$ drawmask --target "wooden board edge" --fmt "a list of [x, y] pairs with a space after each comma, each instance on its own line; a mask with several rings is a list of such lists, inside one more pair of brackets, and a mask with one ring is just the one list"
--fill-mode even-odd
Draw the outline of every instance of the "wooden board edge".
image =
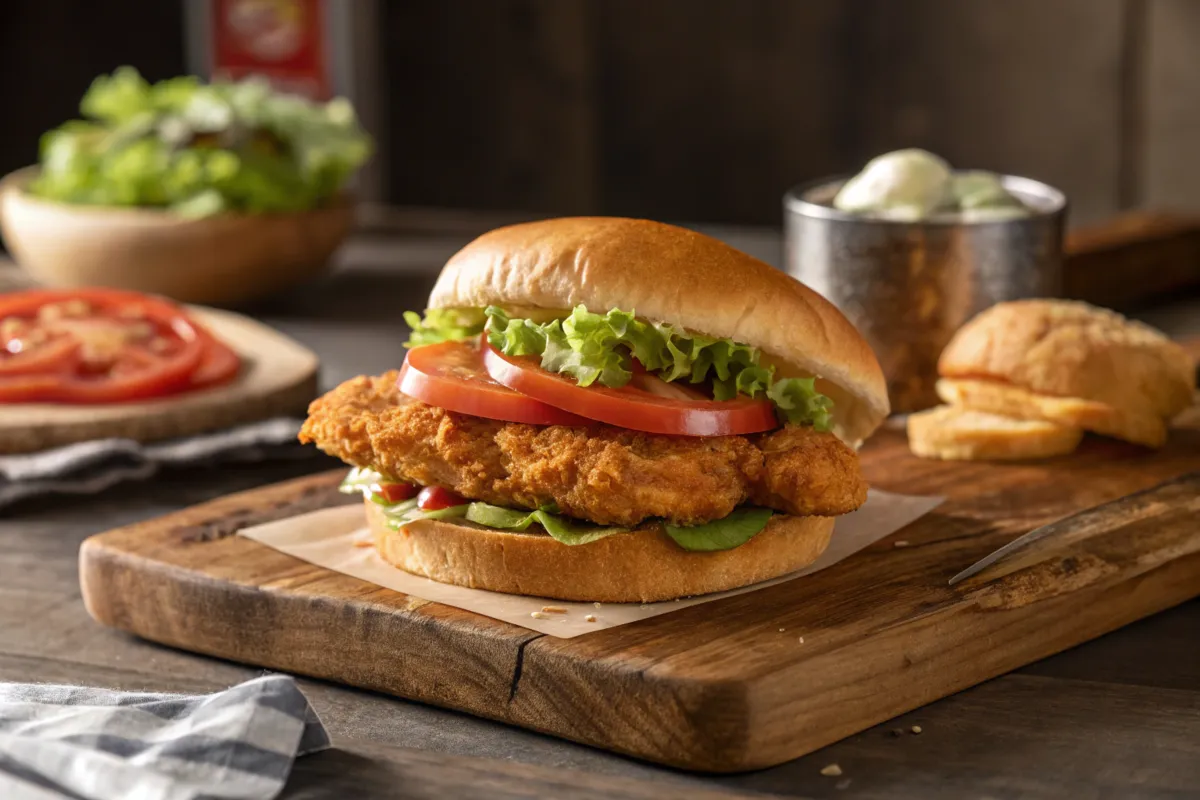
[[[507, 702], [525, 643], [541, 635], [533, 631], [498, 636], [496, 626], [475, 624], [456, 609], [423, 603], [403, 612], [393, 604], [372, 602], [368, 596], [399, 594], [345, 576], [347, 582], [362, 583], [362, 596], [341, 601], [297, 591], [277, 590], [218, 580], [198, 581], [195, 574], [181, 568], [146, 570], [139, 557], [106, 547], [102, 541], [92, 541], [81, 554], [80, 579], [85, 608], [96, 621], [162, 645], [258, 667], [340, 683], [508, 722]], [[327, 625], [330, 615], [373, 633], [369, 642], [346, 645], [375, 652], [329, 660], [324, 645], [315, 645], [304, 626], [274, 627], [275, 618], [312, 619]], [[455, 654], [431, 653], [424, 635], [431, 625], [442, 625], [444, 635], [438, 639]], [[242, 619], [244, 640], [229, 635], [228, 619]], [[378, 662], [393, 658], [408, 666], [381, 670]], [[134, 586], [141, 602], [126, 601]], [[420, 614], [422, 606], [429, 606], [433, 617]], [[416, 657], [426, 661], [418, 666], [405, 660]], [[440, 680], [419, 679], [435, 673], [442, 675]], [[365, 601], [351, 607], [351, 600]]]
[[[546, 709], [564, 705], [564, 675], [582, 690], [598, 682], [632, 681], [631, 693], [652, 708], [668, 735], [656, 742], [625, 713], [606, 715], [602, 709], [575, 708], [572, 718], [586, 720], [565, 737], [613, 750], [612, 730], [622, 728], [640, 748], [616, 747], [617, 751], [682, 768], [713, 772], [738, 772], [768, 767], [791, 760], [928, 703], [1072, 647], [1200, 595], [1200, 473], [1190, 473], [1134, 494], [1054, 522], [1055, 534], [1002, 568], [958, 586], [945, 601], [912, 619], [878, 629], [868, 636], [829, 645], [817, 635], [791, 645], [817, 655], [755, 677], [714, 669], [704, 677], [674, 671], [669, 661], [627, 673], [607, 660], [574, 660], [554, 641], [533, 642], [526, 652], [517, 720], [522, 724], [564, 736], [561, 730], [545, 729]], [[971, 632], [953, 645], [954, 656], [936, 649], [948, 629]], [[866, 685], [877, 702], [846, 713]], [[798, 675], [826, 676], [828, 680], [796, 692]], [[955, 675], [964, 648], [971, 650], [969, 674]]]
[[[751, 720], [744, 755], [728, 763], [728, 772], [758, 769], [792, 760], [891, 719], [1053, 655], [1200, 596], [1200, 554], [1160, 567], [1153, 576], [1160, 592], [1152, 599], [1138, 595], [1147, 576], [1040, 604], [1001, 612], [973, 609], [955, 611], [975, 617], [971, 636], [996, 652], [979, 656], [986, 666], [968, 678], [959, 678], [928, 649], [929, 642], [903, 628], [882, 635], [899, 669], [858, 674], [846, 664], [866, 663], [880, 643], [876, 641], [871, 648], [851, 646], [835, 653], [839, 677], [860, 692], [863, 684], [854, 685], [855, 677], [870, 682], [874, 694], [888, 699], [848, 725], [844, 709], [824, 703], [816, 711], [788, 714], [789, 705], [777, 703], [778, 687], [765, 683], [752, 687], [750, 694]], [[1072, 627], [1072, 633], [1054, 640], [1027, 633], [1032, 628], [1046, 629], [1055, 625]], [[801, 735], [785, 739], [766, 733], [784, 723]], [[931, 615], [920, 624], [930, 630], [949, 621], [949, 616]], [[1087, 625], [1081, 624], [1080, 604], [1089, 609]], [[1006, 631], [1020, 627], [1015, 636]], [[1037, 622], [1021, 627], [1022, 621]], [[821, 664], [814, 662], [814, 673]]]
[[[596, 669], [610, 666], [541, 650], [550, 641], [532, 632], [516, 645], [506, 703], [503, 683], [492, 683], [483, 701], [417, 693], [412, 686], [343, 670], [328, 670], [303, 659], [253, 663], [430, 702], [676, 767], [711, 772], [738, 772], [780, 764], [929, 702], [1080, 643], [1200, 594], [1200, 553], [1193, 548], [1110, 583], [1101, 578], [1072, 588], [1072, 594], [1047, 594], [1025, 603], [998, 602], [994, 582], [964, 584], [954, 602], [932, 609], [908, 622], [876, 632], [897, 667], [891, 683], [879, 683], [876, 672], [867, 669], [874, 650], [862, 641], [839, 645], [813, 658], [837, 659], [836, 683], [811, 687], [782, 701], [784, 687], [792, 690], [798, 675], [788, 669], [760, 676], [754, 685], [712, 676], [700, 679], [672, 674], [667, 664], [635, 662], [617, 675], [638, 690], [630, 694], [653, 721], [692, 731], [707, 728], [685, 749], [677, 736], [635, 730], [623, 708], [618, 712], [598, 711], [593, 719], [562, 692], [575, 684], [595, 685]], [[972, 641], [989, 646], [981, 655], [988, 665], [965, 678], [946, 672], [935, 631], [965, 615], [977, 620]], [[215, 637], [209, 650], [181, 640], [171, 629], [142, 621], [125, 621], [128, 630], [148, 639], [235, 660], [247, 660]], [[888, 692], [894, 704], [847, 722], [845, 691], [861, 687], [868, 680], [874, 692]], [[280, 498], [295, 485], [321, 479], [329, 486], [341, 470], [252, 491]], [[221, 582], [212, 581], [187, 604], [197, 610], [222, 601]], [[600, 723], [615, 720], [631, 731], [631, 745], [592, 733]], [[252, 492], [219, 499], [172, 516], [182, 520], [194, 512], [220, 507]], [[1043, 638], [1027, 633], [1049, 631], [1055, 625], [1066, 626], [1069, 634]], [[922, 669], [931, 675], [923, 693], [910, 688]], [[1079, 625], [1079, 599], [1091, 615], [1088, 625]], [[114, 544], [113, 534], [101, 534], [90, 547]], [[135, 555], [120, 565], [137, 580]], [[90, 561], [101, 565], [103, 554], [86, 549]], [[100, 609], [101, 614], [122, 621], [119, 610]], [[274, 592], [274, 598], [298, 603], [301, 599]], [[812, 638], [806, 645], [819, 649], [821, 642]], [[1158, 489], [1139, 494], [1143, 500]]]
[[[327, 499], [345, 473], [338, 469], [218, 498], [182, 511], [88, 537], [80, 547], [78, 562], [81, 599], [88, 614], [97, 622], [161, 644], [225, 659], [334, 681], [453, 708], [504, 721], [523, 646], [540, 635], [514, 625], [415, 598], [309, 564], [247, 539], [231, 540], [236, 529], [328, 505]], [[319, 576], [316, 582], [304, 575], [293, 585], [259, 585], [216, 577], [155, 556], [156, 550], [183, 546], [218, 547], [222, 558], [243, 550], [261, 550]], [[324, 620], [331, 614], [377, 633], [380, 650], [351, 662], [348, 670], [331, 669], [323, 658], [325, 650], [312, 648], [303, 630], [271, 625], [263, 616]], [[424, 632], [436, 627], [461, 661], [460, 682], [432, 680], [423, 685], [404, 670], [389, 671], [368, 667], [369, 658], [422, 651]], [[255, 631], [250, 649], [241, 648], [226, 624], [233, 617]], [[353, 587], [351, 593], [328, 597], [321, 586], [331, 580]], [[442, 665], [431, 653], [415, 673], [433, 675]], [[254, 648], [270, 640], [274, 658], [260, 658]], [[337, 494], [351, 504], [358, 499]], [[505, 665], [497, 671], [487, 667]]]

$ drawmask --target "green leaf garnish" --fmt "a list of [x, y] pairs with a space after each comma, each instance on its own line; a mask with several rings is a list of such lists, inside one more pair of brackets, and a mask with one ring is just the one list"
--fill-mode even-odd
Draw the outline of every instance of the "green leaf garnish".
[[353, 467], [339, 485], [338, 491], [347, 494], [360, 494], [368, 491], [372, 485], [377, 485], [383, 481], [382, 474], [367, 468]]
[[770, 398], [782, 420], [794, 424], [810, 424], [820, 431], [831, 430], [833, 400], [817, 392], [813, 378], [789, 378], [776, 380], [773, 368], [761, 365], [761, 350], [734, 341], [693, 334], [675, 326], [638, 320], [632, 311], [612, 310], [601, 316], [580, 305], [564, 318], [540, 324], [529, 319], [513, 318], [496, 306], [486, 308], [488, 342], [507, 356], [539, 356], [543, 369], [573, 377], [581, 387], [596, 383], [618, 389], [632, 379], [632, 357], [636, 359], [648, 370], [667, 382], [685, 380], [695, 384], [710, 382], [715, 400], [730, 400], [739, 395]]
[[449, 341], [464, 340], [478, 335], [483, 331], [485, 320], [483, 312], [478, 309], [452, 309], [434, 308], [425, 310], [424, 317], [412, 311], [404, 312], [403, 316], [411, 331], [409, 339], [404, 343], [405, 348], [409, 348]]
[[546, 507], [531, 512], [514, 510], [479, 502], [469, 504], [466, 513], [466, 520], [487, 527], [505, 530], [523, 531], [536, 522], [552, 537], [560, 543], [571, 546], [586, 544], [614, 534], [628, 532], [629, 528], [615, 527], [603, 527], [567, 519], [553, 513]]
[[[630, 528], [598, 525], [564, 517], [552, 503], [534, 511], [511, 509], [482, 502], [473, 502], [433, 511], [421, 511], [416, 498], [390, 504], [370, 488], [386, 481], [380, 473], [366, 468], [353, 468], [341, 483], [340, 491], [353, 494], [362, 493], [381, 506], [389, 527], [396, 530], [418, 520], [462, 518], [477, 525], [500, 530], [525, 531], [532, 525], [538, 524], [556, 541], [569, 546], [586, 544], [615, 534], [629, 532]], [[732, 549], [748, 541], [765, 527], [773, 513], [770, 509], [755, 507], [740, 507], [723, 519], [691, 527], [664, 525], [665, 531], [684, 550], [702, 552]]]
[[684, 527], [668, 525], [664, 525], [666, 532], [679, 546], [688, 551], [707, 552], [733, 549], [744, 544], [764, 529], [774, 512], [770, 509], [758, 507], [741, 507], [730, 513], [727, 517], [700, 525]]
[[767, 391], [767, 396], [775, 403], [777, 412], [790, 421], [809, 419], [814, 420], [814, 426], [819, 430], [826, 431], [830, 429], [833, 401], [828, 397], [816, 392], [814, 378], [789, 378], [776, 381]]
[[371, 139], [360, 126], [348, 101], [339, 98], [323, 104], [274, 91], [262, 79], [205, 84], [190, 76], [150, 84], [132, 67], [121, 67], [112, 74], [97, 77], [80, 102], [80, 112], [88, 121], [72, 120], [42, 136], [40, 174], [29, 186], [31, 193], [52, 200], [76, 204], [161, 207], [195, 218], [229, 211], [256, 213], [289, 212], [315, 208], [334, 195], [371, 153]]

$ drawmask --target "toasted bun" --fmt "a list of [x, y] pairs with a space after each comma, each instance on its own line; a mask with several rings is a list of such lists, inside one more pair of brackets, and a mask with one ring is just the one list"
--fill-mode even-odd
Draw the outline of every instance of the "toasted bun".
[[968, 410], [950, 406], [941, 406], [909, 416], [907, 424], [909, 445], [913, 453], [922, 457], [949, 460], [1010, 460], [1043, 458], [1071, 453], [1078, 445], [1084, 433], [1080, 428], [1063, 426], [1041, 420], [1025, 420], [984, 412]]
[[494, 305], [562, 310], [582, 304], [593, 310], [632, 309], [645, 319], [676, 324], [702, 334], [728, 338], [760, 348], [784, 376], [817, 376], [820, 390], [834, 400], [835, 429], [845, 440], [856, 443], [872, 433], [889, 412], [885, 382], [875, 355], [860, 334], [832, 304], [788, 275], [715, 239], [690, 230], [651, 221], [616, 218], [563, 218], [499, 228], [473, 241], [448, 261], [431, 295], [430, 307], [476, 307]]
[[[1079, 302], [1055, 300], [1026, 300], [999, 304], [979, 314], [959, 330], [940, 356], [939, 372], [944, 378], [996, 382], [1039, 395], [1073, 399], [1106, 406], [1111, 412], [1104, 416], [1104, 428], [1066, 418], [1067, 424], [1079, 424], [1088, 429], [1146, 444], [1162, 444], [1160, 434], [1142, 429], [1165, 429], [1162, 424], [1190, 405], [1196, 367], [1185, 350], [1154, 329], [1110, 311]], [[1143, 421], [1148, 417], [1159, 420], [1157, 425]]]
[[653, 602], [732, 589], [787, 574], [811, 564], [827, 547], [834, 525], [834, 518], [774, 515], [765, 529], [747, 543], [731, 550], [707, 553], [688, 552], [676, 545], [659, 526], [648, 526], [579, 546], [565, 546], [545, 534], [507, 532], [456, 522], [433, 520], [415, 521], [399, 531], [389, 528], [379, 505], [366, 500], [365, 509], [379, 555], [395, 567], [442, 582], [479, 589], [573, 601], [626, 602]]
[[1167, 438], [1167, 425], [1165, 419], [1150, 413], [1140, 413], [1117, 408], [1104, 403], [1080, 398], [1042, 395], [998, 381], [942, 379], [937, 382], [937, 393], [942, 400], [956, 406], [1018, 418], [1046, 420], [1063, 426], [1076, 427], [1151, 447], [1161, 447]]

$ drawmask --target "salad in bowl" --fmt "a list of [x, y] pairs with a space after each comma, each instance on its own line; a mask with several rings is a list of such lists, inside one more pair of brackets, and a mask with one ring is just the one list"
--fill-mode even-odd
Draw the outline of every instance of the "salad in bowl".
[[150, 83], [130, 66], [96, 78], [80, 102], [81, 119], [68, 121], [42, 136], [39, 164], [16, 172], [0, 181], [0, 228], [12, 257], [38, 282], [56, 286], [106, 286], [162, 294], [180, 301], [229, 304], [253, 299], [309, 277], [323, 267], [350, 229], [354, 214], [345, 185], [372, 154], [372, 142], [346, 98], [322, 103], [274, 91], [263, 79], [206, 83], [191, 75]]

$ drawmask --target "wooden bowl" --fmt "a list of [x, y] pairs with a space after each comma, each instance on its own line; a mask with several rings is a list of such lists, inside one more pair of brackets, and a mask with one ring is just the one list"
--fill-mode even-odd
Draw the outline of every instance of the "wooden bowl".
[[16, 171], [0, 180], [0, 232], [8, 249], [20, 266], [39, 282], [58, 287], [105, 286], [160, 294], [182, 302], [227, 305], [255, 299], [308, 279], [323, 269], [348, 232], [353, 222], [352, 204], [344, 197], [331, 207], [289, 214], [225, 215], [190, 220], [156, 209], [72, 205], [39, 199], [24, 191], [37, 172], [36, 166]]

